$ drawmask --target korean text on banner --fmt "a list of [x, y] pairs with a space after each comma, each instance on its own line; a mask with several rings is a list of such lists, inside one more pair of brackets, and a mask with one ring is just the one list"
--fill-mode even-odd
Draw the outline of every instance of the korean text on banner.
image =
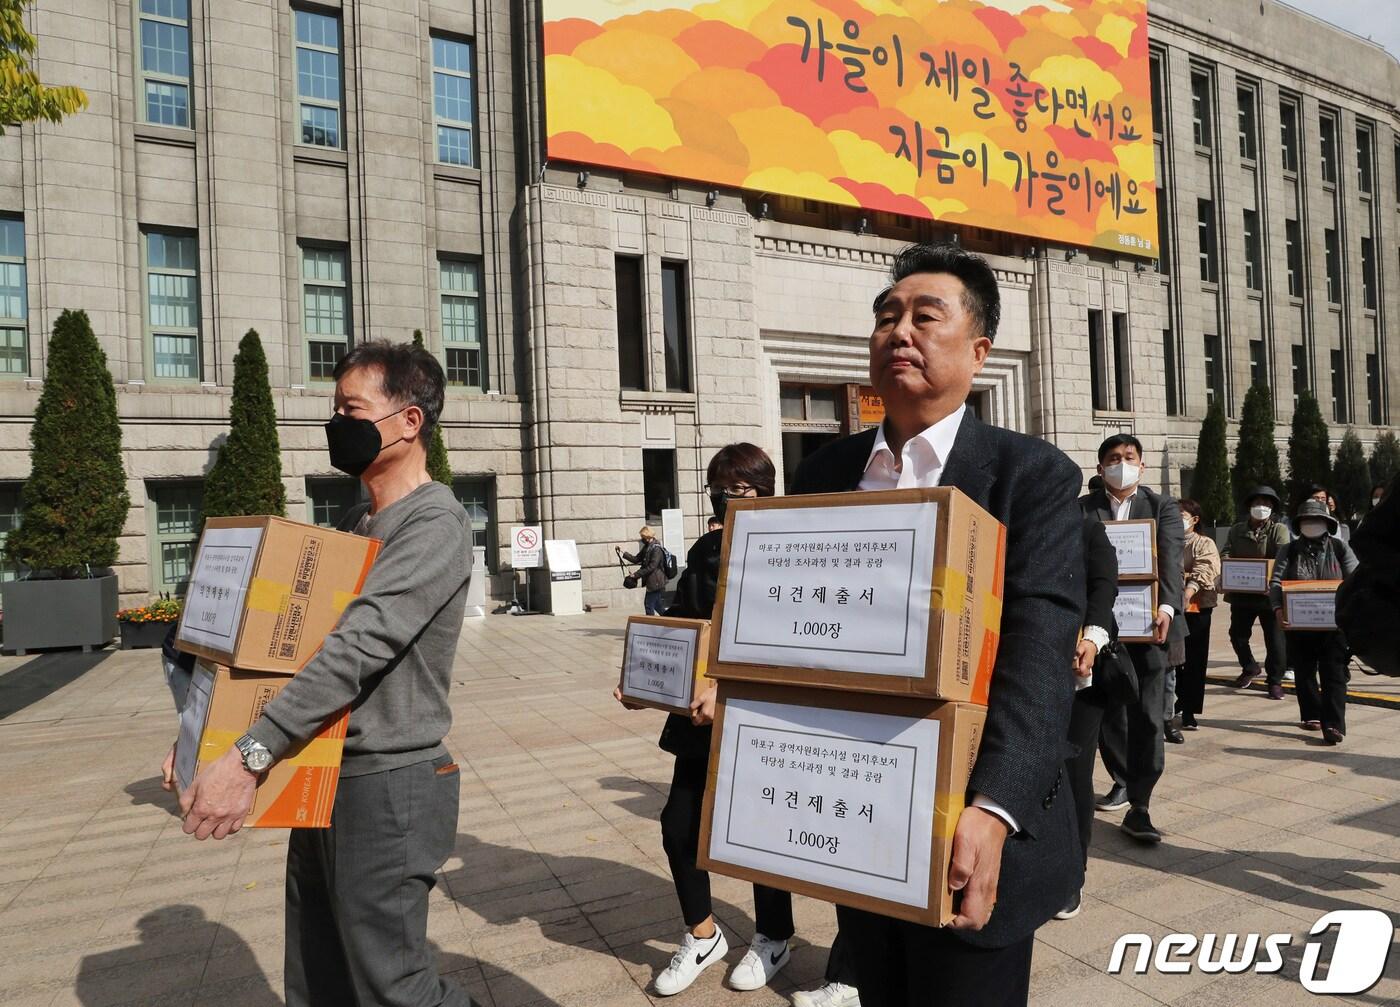
[[780, 510], [741, 510], [734, 513], [718, 660], [916, 678], [925, 675], [939, 504], [929, 502]]
[[909, 5], [860, 0], [822, 5], [769, 0], [543, 0], [544, 67], [549, 158], [950, 222], [1155, 258], [1159, 253], [1146, 0], [1076, 0], [1070, 3], [938, 0]]
[[263, 534], [262, 527], [209, 527], [204, 532], [186, 596], [179, 634], [180, 641], [221, 650], [230, 650], [234, 648], [254, 563]]
[[723, 862], [921, 908], [928, 906], [934, 802], [926, 797], [936, 791], [940, 724], [935, 720], [735, 699], [726, 706], [719, 752], [709, 855]]

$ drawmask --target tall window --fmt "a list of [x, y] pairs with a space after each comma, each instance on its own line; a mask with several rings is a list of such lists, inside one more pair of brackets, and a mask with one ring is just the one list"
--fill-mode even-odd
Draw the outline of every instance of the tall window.
[[645, 386], [645, 312], [642, 273], [642, 260], [636, 257], [615, 256], [616, 301], [620, 388], [627, 390], [642, 390]]
[[200, 314], [198, 284], [198, 241], [194, 235], [149, 230], [145, 234], [146, 314], [155, 378], [196, 380], [200, 377], [199, 358]]
[[1257, 159], [1256, 93], [1252, 87], [1240, 87], [1237, 92], [1238, 106], [1238, 128], [1240, 152], [1241, 158], [1252, 161]]
[[1376, 309], [1377, 305], [1376, 274], [1376, 265], [1374, 251], [1374, 240], [1370, 237], [1361, 237], [1361, 262], [1363, 293], [1363, 304], [1366, 309]]
[[1338, 235], [1336, 229], [1328, 228], [1324, 232], [1326, 280], [1328, 302], [1336, 304], [1342, 303], [1342, 275]]
[[1289, 218], [1285, 223], [1286, 259], [1289, 296], [1302, 298], [1303, 293], [1302, 241], [1299, 220]]
[[1245, 285], [1250, 290], [1262, 290], [1263, 284], [1260, 239], [1258, 215], [1257, 210], [1245, 209], [1243, 213], [1243, 239], [1245, 258]]
[[495, 571], [497, 559], [496, 553], [495, 478], [487, 476], [455, 479], [453, 485], [454, 494], [467, 512], [471, 522], [472, 545], [484, 548], [488, 570]]
[[27, 275], [23, 218], [18, 217], [0, 217], [0, 374], [12, 374], [23, 375], [28, 373], [27, 328]]
[[433, 60], [434, 112], [436, 132], [437, 160], [442, 163], [470, 166], [475, 164], [473, 133], [474, 116], [472, 86], [473, 56], [471, 43], [437, 36], [432, 37]]
[[1338, 177], [1337, 164], [1337, 125], [1336, 120], [1331, 114], [1323, 114], [1320, 118], [1320, 126], [1319, 137], [1322, 177], [1325, 182], [1335, 183]]
[[663, 262], [662, 267], [663, 319], [665, 348], [666, 386], [669, 391], [691, 391], [690, 344], [687, 307], [686, 268], [682, 262]]
[[1339, 423], [1349, 422], [1346, 409], [1347, 395], [1344, 352], [1339, 349], [1333, 349], [1330, 353], [1332, 386], [1334, 413], [1334, 420]]
[[0, 486], [0, 581], [17, 580], [22, 570], [5, 556], [5, 546], [9, 533], [20, 526], [22, 518], [22, 496], [23, 482], [2, 482]]
[[1206, 401], [1208, 408], [1224, 395], [1224, 365], [1221, 340], [1218, 335], [1206, 334], [1203, 339], [1204, 358], [1206, 377]]
[[1104, 327], [1103, 311], [1090, 308], [1087, 313], [1091, 374], [1091, 402], [1094, 410], [1107, 410], [1112, 408], [1109, 398], [1109, 390], [1107, 369], [1108, 355]]
[[660, 528], [662, 521], [662, 510], [678, 508], [676, 464], [676, 453], [674, 449], [642, 449], [644, 508], [647, 524]]
[[1194, 70], [1191, 75], [1193, 126], [1194, 141], [1197, 146], [1208, 147], [1212, 144], [1211, 97], [1211, 81], [1208, 74]]
[[345, 251], [341, 249], [311, 246], [302, 246], [303, 335], [307, 345], [309, 377], [313, 380], [332, 380], [335, 365], [348, 350], [350, 336], [349, 295]]
[[1166, 412], [1167, 416], [1176, 416], [1180, 414], [1180, 406], [1178, 382], [1176, 344], [1170, 329], [1164, 329], [1162, 333], [1163, 339], [1163, 365], [1165, 380]]
[[140, 72], [143, 95], [144, 120], [149, 123], [178, 127], [190, 127], [189, 89], [191, 73], [189, 12], [188, 0], [139, 0]]
[[1131, 350], [1126, 313], [1114, 312], [1112, 316], [1116, 404], [1118, 409], [1126, 411], [1132, 409], [1130, 358]]
[[1163, 86], [1161, 58], [1157, 52], [1151, 52], [1149, 57], [1150, 63], [1150, 84], [1151, 92], [1150, 96], [1153, 121], [1153, 133], [1160, 138], [1165, 132], [1165, 122], [1162, 98]]
[[1265, 355], [1265, 346], [1262, 339], [1250, 340], [1249, 350], [1250, 361], [1251, 385], [1267, 385], [1267, 371]]
[[336, 528], [350, 509], [360, 502], [362, 485], [358, 479], [338, 477], [308, 478], [306, 484], [309, 518], [313, 524], [327, 528]]
[[1301, 394], [1309, 389], [1308, 372], [1305, 346], [1295, 344], [1291, 348], [1293, 403], [1295, 410], [1299, 403]]
[[481, 281], [479, 264], [470, 261], [442, 259], [439, 263], [440, 306], [446, 377], [449, 385], [485, 389], [486, 381], [481, 323]]
[[1298, 168], [1298, 107], [1292, 100], [1283, 100], [1280, 105], [1280, 141], [1283, 167], [1285, 171], [1296, 172]]
[[341, 119], [342, 99], [342, 72], [339, 19], [334, 16], [303, 10], [292, 10], [295, 22], [297, 87], [300, 121], [300, 143], [335, 148], [342, 147]]
[[1380, 425], [1383, 421], [1381, 405], [1381, 392], [1378, 354], [1370, 353], [1366, 357], [1366, 367], [1369, 422], [1374, 425]]
[[1373, 180], [1373, 158], [1371, 132], [1370, 127], [1358, 126], [1356, 130], [1356, 148], [1358, 179], [1358, 191], [1363, 194], [1368, 195], [1372, 193]]
[[1400, 143], [1396, 143], [1394, 153], [1394, 174], [1395, 198], [1400, 203]]
[[1170, 273], [1171, 252], [1169, 222], [1170, 216], [1168, 193], [1164, 190], [1158, 191], [1157, 205], [1158, 225], [1159, 231], [1157, 269], [1161, 273], [1166, 274]]
[[148, 499], [151, 585], [154, 592], [183, 595], [189, 584], [198, 535], [202, 521], [202, 483], [195, 481], [148, 483]]
[[1213, 208], [1213, 200], [1198, 199], [1198, 223], [1200, 278], [1202, 282], [1218, 283], [1218, 253], [1216, 235], [1216, 225]]

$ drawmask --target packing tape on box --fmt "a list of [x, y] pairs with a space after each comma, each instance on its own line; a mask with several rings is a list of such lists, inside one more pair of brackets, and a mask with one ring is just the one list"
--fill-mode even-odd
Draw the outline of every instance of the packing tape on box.
[[246, 608], [253, 610], [276, 614], [280, 612], [284, 601], [291, 594], [291, 585], [262, 578], [253, 577], [248, 587]]
[[931, 608], [948, 612], [955, 616], [961, 615], [967, 604], [967, 575], [962, 571], [949, 566], [940, 566], [935, 569], [932, 582], [933, 594]]
[[983, 624], [988, 629], [999, 633], [1002, 615], [1003, 604], [1002, 599], [998, 594], [989, 592], [984, 595], [983, 602]]
[[960, 793], [941, 793], [935, 793], [935, 833], [939, 838], [951, 839], [955, 833], [959, 818], [965, 806], [965, 796]]
[[[279, 762], [296, 766], [324, 766], [338, 764], [343, 747], [343, 737], [316, 737], [307, 742], [292, 755], [282, 758]], [[211, 761], [233, 747], [236, 740], [247, 732], [213, 729], [209, 729], [203, 734], [200, 745], [200, 761]]]
[[342, 613], [349, 604], [358, 596], [358, 592], [351, 592], [338, 590], [333, 593], [332, 600], [333, 611], [337, 613]]

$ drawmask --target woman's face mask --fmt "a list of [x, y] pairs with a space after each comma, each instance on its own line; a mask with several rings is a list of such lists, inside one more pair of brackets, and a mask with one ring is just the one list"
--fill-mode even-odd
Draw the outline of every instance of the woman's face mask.
[[1250, 507], [1250, 515], [1254, 520], [1261, 521], [1267, 520], [1272, 515], [1272, 508], [1268, 505], [1255, 505]]
[[1322, 537], [1327, 533], [1328, 525], [1326, 521], [1313, 519], [1314, 520], [1304, 520], [1299, 522], [1299, 529], [1302, 535], [1310, 539], [1318, 539]]
[[1193, 516], [1186, 512], [1182, 512], [1181, 517], [1184, 529], [1187, 533], [1191, 533], [1194, 529], [1195, 523]]

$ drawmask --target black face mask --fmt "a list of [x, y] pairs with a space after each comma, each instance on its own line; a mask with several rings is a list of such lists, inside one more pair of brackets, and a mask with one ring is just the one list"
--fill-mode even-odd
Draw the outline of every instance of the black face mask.
[[725, 518], [727, 511], [728, 497], [723, 492], [710, 494], [710, 499], [715, 517], [722, 522]]
[[353, 418], [340, 413], [335, 413], [325, 427], [331, 464], [336, 469], [358, 478], [375, 460], [384, 447], [377, 423], [405, 411], [406, 406], [375, 421], [361, 418]]

